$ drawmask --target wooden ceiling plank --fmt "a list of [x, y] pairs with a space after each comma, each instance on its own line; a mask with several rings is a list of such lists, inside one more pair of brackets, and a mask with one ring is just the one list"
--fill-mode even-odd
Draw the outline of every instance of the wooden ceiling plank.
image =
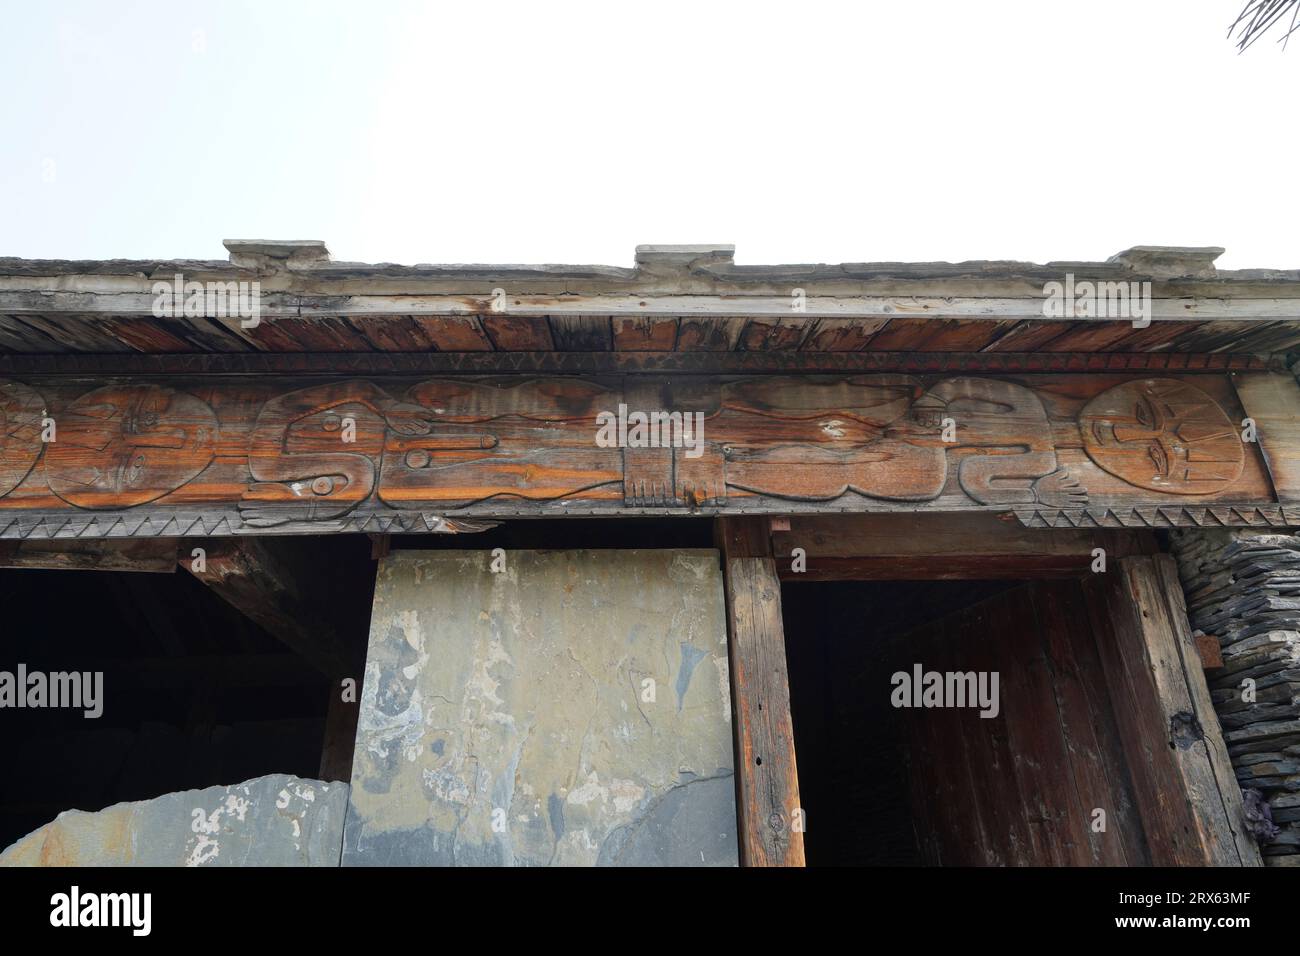
[[556, 348], [561, 351], [609, 351], [612, 347], [611, 316], [585, 316], [549, 315], [547, 319]]
[[21, 318], [21, 322], [46, 336], [53, 341], [71, 350], [81, 352], [108, 353], [131, 352], [133, 348], [97, 327], [97, 323], [85, 316], [61, 314], [54, 315], [24, 314]]
[[450, 352], [493, 351], [493, 345], [477, 316], [431, 316], [419, 315], [410, 317], [422, 330], [423, 334], [437, 351]]
[[924, 320], [910, 317], [906, 318], [892, 318], [873, 338], [867, 347], [868, 351], [914, 351], [925, 338], [927, 334], [923, 324]]
[[1247, 323], [1226, 320], [1202, 323], [1178, 337], [1173, 346], [1173, 351], [1206, 354], [1227, 351], [1242, 351], [1237, 344], [1244, 335], [1259, 327], [1270, 323]]
[[1043, 350], [1053, 352], [1099, 352], [1130, 335], [1134, 330], [1131, 321], [1092, 320], [1082, 320], [1073, 328], [1042, 346]]
[[737, 344], [737, 349], [747, 351], [782, 351], [799, 349], [811, 327], [809, 321], [803, 316], [795, 317], [756, 317], [748, 320]]
[[1042, 349], [1053, 340], [1062, 336], [1075, 327], [1078, 323], [1067, 321], [1035, 320], [1022, 320], [992, 342], [979, 350], [983, 352], [1021, 352], [1030, 353]]
[[1128, 352], [1132, 353], [1166, 351], [1172, 350], [1177, 339], [1198, 323], [1163, 321], [1153, 323], [1145, 328], [1139, 329], [1135, 328], [1127, 335], [1104, 346], [1100, 351]]
[[96, 319], [97, 323], [113, 337], [137, 351], [147, 353], [181, 353], [193, 351], [193, 346], [187, 341], [166, 328], [157, 320], [151, 317], [136, 317], [124, 318], [105, 317]]
[[364, 321], [353, 320], [350, 324], [378, 351], [387, 352], [420, 352], [434, 350], [434, 344], [424, 327], [408, 316], [387, 316], [380, 319], [371, 318]]
[[888, 318], [858, 319], [813, 318], [810, 322], [810, 328], [801, 347], [802, 351], [832, 352], [839, 351], [858, 351], [867, 347], [871, 340], [888, 322]]
[[530, 315], [486, 314], [479, 316], [482, 327], [497, 351], [516, 352], [548, 352], [556, 350], [550, 327], [543, 316]]
[[43, 353], [57, 350], [59, 343], [43, 333], [24, 324], [18, 316], [0, 315], [0, 346], [6, 350], [21, 353]]
[[735, 316], [692, 316], [681, 316], [676, 351], [720, 351], [727, 352], [735, 350], [748, 319]]
[[612, 323], [613, 348], [617, 351], [648, 351], [653, 352], [672, 351], [676, 345], [678, 333], [678, 317], [663, 318], [644, 316], [613, 316]]

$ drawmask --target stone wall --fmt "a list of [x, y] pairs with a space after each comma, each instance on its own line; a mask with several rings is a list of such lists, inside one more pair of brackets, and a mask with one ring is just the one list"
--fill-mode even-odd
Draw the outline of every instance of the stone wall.
[[1266, 865], [1300, 865], [1300, 536], [1233, 529], [1175, 532], [1171, 539], [1183, 582], [1191, 626], [1197, 631], [1215, 637], [1221, 645], [1224, 667], [1206, 674], [1233, 766], [1244, 793], [1248, 824], [1259, 840]]
[[344, 845], [343, 865], [736, 865], [737, 833], [724, 596], [717, 552], [709, 550], [509, 551], [496, 574], [488, 551], [398, 551], [384, 558], [378, 570]]
[[348, 785], [273, 774], [234, 785], [171, 793], [150, 800], [117, 804], [97, 812], [69, 810], [0, 853], [0, 866], [339, 866]]

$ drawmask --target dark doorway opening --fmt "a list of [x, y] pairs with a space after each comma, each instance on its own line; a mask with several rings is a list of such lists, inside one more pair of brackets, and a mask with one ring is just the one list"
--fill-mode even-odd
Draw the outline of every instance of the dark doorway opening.
[[801, 802], [809, 824], [804, 836], [807, 865], [918, 865], [923, 862], [918, 850], [910, 801], [905, 728], [901, 715], [890, 705], [890, 678], [898, 652], [896, 645], [909, 631], [1018, 584], [1007, 581], [886, 582], [785, 583], [781, 589]]
[[[781, 593], [801, 806], [806, 814], [805, 852], [808, 865], [1129, 865], [1147, 863], [1147, 848], [1095, 643], [1087, 598], [1080, 580], [785, 582]], [[926, 674], [970, 675], [990, 690], [997, 674], [996, 713], [981, 717], [981, 703], [942, 698], [938, 706], [916, 706], [909, 689]], [[896, 674], [908, 674], [909, 706], [898, 706]]]
[[[69, 809], [96, 811], [119, 802], [150, 799], [170, 792], [236, 783], [273, 772], [319, 778], [327, 713], [333, 686], [330, 677], [180, 566], [169, 573], [6, 568], [0, 571], [0, 604], [5, 610], [4, 640], [0, 650], [0, 671], [16, 677], [20, 666], [27, 675], [102, 675], [95, 718], [87, 716], [87, 707], [17, 707], [10, 703], [0, 709], [0, 743], [11, 770], [0, 776], [0, 850]], [[297, 539], [291, 547], [304, 551], [316, 573], [328, 579], [329, 606], [322, 609], [342, 641], [363, 659], [374, 576], [368, 541], [363, 535]], [[180, 543], [177, 554], [188, 559], [190, 546]]]

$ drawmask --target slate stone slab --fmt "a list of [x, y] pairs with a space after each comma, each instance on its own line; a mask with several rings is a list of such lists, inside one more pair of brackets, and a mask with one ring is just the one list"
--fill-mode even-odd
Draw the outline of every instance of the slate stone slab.
[[737, 865], [729, 678], [722, 580], [716, 551], [617, 551], [507, 552], [504, 572], [492, 573], [490, 552], [395, 552], [384, 558], [378, 571], [343, 851], [343, 865]]
[[67, 811], [0, 853], [1, 866], [338, 866], [348, 786], [275, 774], [234, 785], [171, 793], [151, 800], [118, 804], [97, 812]]
[[[1248, 820], [1269, 865], [1300, 865], [1300, 814], [1291, 813], [1299, 784], [1288, 758], [1300, 742], [1300, 671], [1300, 601], [1294, 596], [1295, 568], [1300, 562], [1300, 537], [1242, 529], [1178, 531], [1170, 536], [1188, 602], [1189, 618], [1194, 628], [1219, 639], [1225, 665], [1207, 675], [1231, 760], [1247, 802], [1263, 800], [1258, 816], [1273, 816], [1267, 825]], [[1254, 682], [1252, 696], [1245, 696], [1246, 679]]]

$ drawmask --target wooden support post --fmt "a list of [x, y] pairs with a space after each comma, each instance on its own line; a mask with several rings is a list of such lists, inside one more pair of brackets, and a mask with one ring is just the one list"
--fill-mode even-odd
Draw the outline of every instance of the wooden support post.
[[361, 678], [357, 678], [346, 701], [344, 697], [343, 681], [339, 679], [331, 680], [319, 775], [320, 780], [350, 782], [355, 746], [356, 733], [360, 710]]
[[1246, 829], [1240, 791], [1231, 766], [1187, 618], [1175, 564], [1169, 555], [1123, 557], [1107, 573], [1094, 575], [1086, 582], [1094, 630], [1153, 865], [1261, 865], [1258, 848]]
[[736, 741], [736, 768], [741, 859], [745, 866], [804, 866], [803, 815], [800, 804], [781, 611], [780, 585], [771, 551], [768, 525], [764, 519], [719, 519], [717, 537], [723, 552]]
[[184, 548], [181, 564], [223, 599], [328, 675], [341, 676], [352, 673], [352, 663], [326, 610], [328, 595], [324, 578], [314, 578], [311, 568], [294, 559], [282, 543], [256, 538], [212, 539], [203, 545], [202, 563], [192, 557], [192, 549]]

